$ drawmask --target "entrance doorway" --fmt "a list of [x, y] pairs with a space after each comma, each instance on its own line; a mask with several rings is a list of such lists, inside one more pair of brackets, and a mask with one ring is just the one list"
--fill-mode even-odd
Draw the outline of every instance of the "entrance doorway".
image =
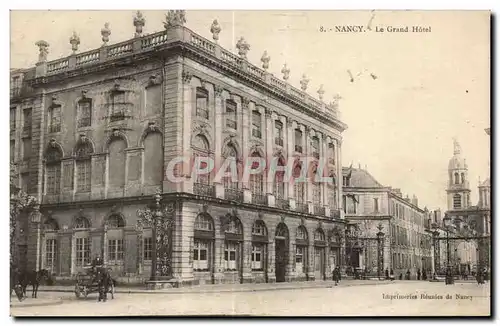
[[276, 282], [285, 282], [286, 270], [288, 263], [288, 258], [289, 250], [288, 246], [289, 242], [288, 229], [284, 223], [280, 223], [277, 227], [275, 237], [275, 270]]
[[315, 253], [314, 262], [314, 266], [315, 280], [324, 280], [325, 276], [325, 248], [323, 247], [315, 247], [314, 249]]

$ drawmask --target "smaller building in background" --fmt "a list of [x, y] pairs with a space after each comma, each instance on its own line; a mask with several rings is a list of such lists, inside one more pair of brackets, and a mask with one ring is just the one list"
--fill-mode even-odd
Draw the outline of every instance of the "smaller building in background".
[[[393, 271], [396, 277], [403, 276], [409, 271], [412, 279], [416, 278], [419, 270], [430, 272], [432, 266], [431, 237], [425, 230], [425, 222], [428, 218], [429, 212], [425, 209], [419, 208], [417, 196], [413, 195], [411, 199], [403, 196], [400, 190], [380, 184], [366, 169], [349, 167], [344, 167], [343, 172], [343, 205], [345, 213], [345, 217], [353, 228], [358, 230], [358, 237], [346, 242], [346, 266], [361, 270], [372, 276], [384, 275], [386, 269]], [[380, 245], [380, 237], [383, 232], [382, 249]]]

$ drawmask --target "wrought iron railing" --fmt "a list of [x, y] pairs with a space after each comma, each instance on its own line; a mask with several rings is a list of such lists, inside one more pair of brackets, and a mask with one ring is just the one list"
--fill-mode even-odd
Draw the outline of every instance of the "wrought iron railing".
[[296, 203], [296, 210], [299, 212], [307, 213], [308, 211], [308, 205], [305, 203]]
[[231, 128], [236, 130], [237, 126], [237, 125], [236, 121], [229, 119], [227, 119], [226, 122], [226, 127]]
[[252, 129], [252, 136], [256, 138], [261, 138], [262, 135], [260, 130], [256, 129]]
[[115, 113], [114, 113], [110, 116], [110, 120], [111, 122], [120, 121], [125, 119], [125, 116], [124, 112], [117, 112]]
[[295, 145], [295, 151], [299, 153], [302, 153], [302, 146], [300, 145]]
[[90, 127], [91, 125], [91, 118], [89, 117], [83, 117], [78, 119], [78, 128], [86, 127]]
[[49, 132], [52, 133], [56, 133], [61, 131], [61, 125], [59, 122], [58, 124], [54, 124], [50, 125]]
[[315, 215], [324, 216], [325, 216], [325, 207], [321, 206], [314, 206], [314, 211]]
[[331, 209], [330, 212], [330, 217], [335, 218], [340, 218], [340, 210], [338, 209]]
[[194, 183], [193, 188], [195, 194], [200, 195], [212, 197], [216, 196], [215, 195], [215, 186], [213, 185], [201, 183]]
[[253, 193], [252, 196], [252, 203], [254, 204], [265, 205], [269, 204], [267, 202], [267, 196], [264, 194]]
[[275, 203], [276, 203], [276, 207], [282, 209], [289, 209], [289, 204], [288, 200], [287, 200], [280, 198], [276, 198]]
[[279, 146], [283, 146], [283, 138], [276, 137], [275, 140], [275, 144]]
[[243, 193], [241, 190], [237, 189], [229, 188], [225, 188], [225, 192], [224, 195], [225, 199], [230, 200], [242, 202], [243, 200]]

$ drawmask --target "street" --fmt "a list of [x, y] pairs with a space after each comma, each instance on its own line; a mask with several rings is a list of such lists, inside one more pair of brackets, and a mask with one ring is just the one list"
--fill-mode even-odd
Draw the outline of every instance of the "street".
[[39, 298], [62, 298], [63, 304], [29, 307], [11, 307], [11, 316], [122, 316], [155, 315], [234, 315], [267, 316], [404, 316], [408, 315], [419, 316], [488, 316], [490, 312], [490, 284], [478, 285], [474, 283], [457, 283], [451, 286], [438, 282], [397, 281], [387, 284], [356, 286], [345, 286], [309, 289], [290, 289], [273, 291], [206, 293], [189, 293], [133, 294], [117, 293], [114, 299], [104, 303], [97, 303], [97, 295], [91, 295], [85, 300], [77, 300], [73, 293], [39, 292]]

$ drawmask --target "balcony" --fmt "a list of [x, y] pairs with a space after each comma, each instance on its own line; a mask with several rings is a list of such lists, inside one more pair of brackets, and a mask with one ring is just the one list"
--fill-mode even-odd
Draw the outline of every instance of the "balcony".
[[295, 152], [302, 153], [303, 153], [303, 150], [301, 145], [295, 145]]
[[226, 127], [236, 130], [237, 129], [237, 125], [236, 121], [229, 119], [227, 119], [226, 122]]
[[264, 194], [253, 193], [252, 196], [252, 203], [254, 204], [263, 205], [267, 205], [267, 196]]
[[283, 147], [283, 138], [277, 137], [275, 139], [275, 144], [279, 146]]
[[331, 209], [330, 212], [330, 217], [333, 218], [339, 218], [341, 217], [340, 210], [338, 209]]
[[319, 152], [315, 151], [312, 153], [312, 154], [314, 158], [318, 159], [319, 161], [320, 154], [319, 156]]
[[237, 189], [229, 188], [225, 188], [225, 190], [224, 195], [226, 200], [236, 201], [241, 202], [243, 202], [243, 193], [241, 190]]
[[288, 200], [287, 200], [280, 198], [276, 198], [275, 203], [277, 208], [282, 209], [288, 209], [290, 208]]
[[61, 125], [59, 124], [53, 124], [55, 125], [50, 125], [49, 129], [49, 133], [57, 133], [61, 131]]
[[321, 206], [316, 206], [315, 204], [314, 208], [314, 212], [316, 214], [314, 215], [325, 216], [325, 207]]
[[211, 197], [215, 197], [215, 186], [213, 185], [201, 183], [194, 183], [193, 188], [195, 194], [198, 195], [206, 196]]
[[123, 112], [114, 112], [116, 113], [112, 113], [112, 115], [110, 117], [110, 122], [120, 121], [125, 120], [125, 113]]
[[258, 129], [252, 129], [252, 136], [256, 138], [260, 138], [259, 139], [262, 137], [261, 131]]
[[296, 211], [304, 213], [308, 213], [308, 205], [305, 203], [297, 203], [296, 206]]

